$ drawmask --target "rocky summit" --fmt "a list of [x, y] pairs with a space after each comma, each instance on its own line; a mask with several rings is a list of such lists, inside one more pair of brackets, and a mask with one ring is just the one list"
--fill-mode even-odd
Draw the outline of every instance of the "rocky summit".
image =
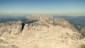
[[[83, 35], [81, 35], [83, 34], [79, 32], [74, 25], [73, 25], [67, 20], [63, 18], [56, 18], [45, 16], [30, 16], [26, 17], [26, 19], [28, 21], [24, 22], [20, 21], [16, 21], [4, 23], [0, 23], [0, 48], [85, 48], [85, 39]], [[81, 32], [84, 30], [83, 28]]]

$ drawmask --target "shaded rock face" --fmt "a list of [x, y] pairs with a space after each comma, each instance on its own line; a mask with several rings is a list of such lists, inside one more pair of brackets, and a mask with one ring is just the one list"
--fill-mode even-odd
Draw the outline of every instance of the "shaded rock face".
[[21, 26], [21, 31], [23, 31], [25, 24], [26, 23], [23, 23], [21, 24], [22, 28]]
[[19, 48], [15, 45], [10, 45], [6, 46], [4, 45], [0, 45], [0, 48]]
[[83, 27], [80, 32], [81, 32], [81, 33], [85, 38], [85, 27]]
[[84, 39], [81, 39], [82, 37], [81, 33], [76, 32], [78, 31], [73, 31], [77, 29], [73, 26], [66, 20], [62, 18], [63, 19], [54, 19], [56, 18], [41, 16], [43, 17], [37, 16], [39, 17], [35, 16], [31, 16], [26, 19], [28, 20], [29, 18], [29, 22], [28, 23], [24, 23], [20, 21], [16, 22], [1, 23], [0, 24], [0, 48], [78, 48], [79, 45], [83, 42], [85, 44]]

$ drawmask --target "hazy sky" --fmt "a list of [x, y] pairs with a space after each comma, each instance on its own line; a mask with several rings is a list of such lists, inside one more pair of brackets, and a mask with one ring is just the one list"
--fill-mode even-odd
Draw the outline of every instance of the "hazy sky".
[[14, 14], [18, 15], [16, 14], [23, 14], [21, 15], [28, 14], [32, 14], [36, 13], [45, 14], [52, 14], [61, 15], [65, 15], [78, 16], [76, 15], [81, 16], [85, 16], [85, 0], [0, 0], [0, 15], [8, 15], [12, 14], [10, 15]]

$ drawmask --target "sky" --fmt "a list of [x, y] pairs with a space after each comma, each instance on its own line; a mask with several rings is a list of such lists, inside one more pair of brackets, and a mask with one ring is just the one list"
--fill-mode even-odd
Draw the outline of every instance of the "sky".
[[33, 14], [52, 14], [61, 15], [74, 16], [85, 16], [85, 0], [0, 0], [0, 15], [20, 15]]

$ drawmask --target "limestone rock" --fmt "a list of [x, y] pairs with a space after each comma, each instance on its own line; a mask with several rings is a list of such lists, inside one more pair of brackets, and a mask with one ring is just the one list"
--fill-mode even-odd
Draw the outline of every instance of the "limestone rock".
[[85, 37], [85, 27], [83, 27], [80, 32], [81, 32], [84, 37]]
[[24, 23], [20, 21], [16, 22], [1, 23], [0, 24], [0, 48], [78, 48], [78, 46], [83, 42], [84, 44], [85, 42], [84, 42], [85, 40], [85, 39], [81, 39], [82, 36], [81, 33], [77, 32], [79, 31], [73, 31], [77, 29], [71, 24], [70, 24], [68, 20], [62, 18], [62, 19], [55, 18], [43, 16], [31, 16], [27, 18], [28, 22], [24, 22]]
[[26, 17], [29, 22], [35, 22], [35, 25], [37, 21], [39, 23], [37, 24], [44, 25], [50, 25], [57, 26], [61, 26], [65, 28], [68, 28], [74, 31], [78, 32], [78, 31], [74, 25], [73, 25], [67, 20], [63, 18], [55, 18], [47, 16], [28, 16]]

